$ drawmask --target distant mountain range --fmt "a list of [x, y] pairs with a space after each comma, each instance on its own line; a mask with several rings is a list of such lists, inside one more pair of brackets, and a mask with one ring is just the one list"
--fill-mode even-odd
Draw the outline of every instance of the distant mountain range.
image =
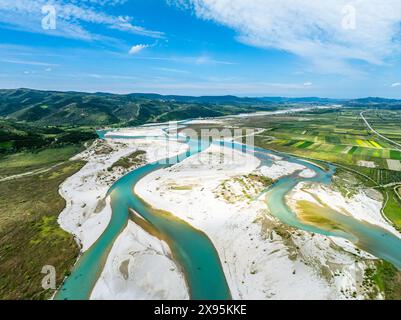
[[258, 99], [249, 98], [241, 98], [230, 96], [220, 97], [165, 96], [154, 94], [130, 94], [124, 95], [100, 93], [62, 92], [23, 89], [14, 90], [0, 90], [0, 117], [46, 125], [107, 125], [121, 123], [128, 125], [137, 125], [151, 122], [175, 120], [203, 117], [214, 117], [245, 112], [272, 110], [273, 106]]
[[85, 125], [96, 126], [116, 124], [137, 125], [152, 122], [159, 122], [204, 117], [215, 117], [246, 112], [275, 110], [296, 104], [310, 104], [314, 105], [329, 104], [341, 104], [347, 107], [377, 107], [401, 109], [401, 100], [377, 98], [369, 98], [349, 100], [331, 99], [314, 97], [298, 98], [272, 97], [254, 98], [230, 96], [203, 96], [199, 97], [151, 94], [144, 93], [122, 94], [69, 92], [43, 91], [28, 89], [0, 90], [0, 117], [13, 119], [43, 125]]

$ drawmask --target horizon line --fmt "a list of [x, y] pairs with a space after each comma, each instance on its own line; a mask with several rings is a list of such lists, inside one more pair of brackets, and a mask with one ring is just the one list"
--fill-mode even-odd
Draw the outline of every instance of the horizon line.
[[336, 98], [316, 96], [295, 96], [267, 95], [240, 95], [232, 94], [210, 95], [201, 95], [179, 94], [166, 94], [154, 92], [140, 92], [118, 93], [103, 91], [89, 91], [67, 90], [43, 89], [38, 89], [26, 87], [17, 87], [15, 88], [0, 88], [0, 90], [26, 90], [48, 92], [71, 93], [94, 94], [98, 94], [121, 95], [121, 96], [128, 95], [140, 94], [147, 95], [157, 95], [166, 97], [170, 96], [185, 97], [197, 98], [210, 97], [233, 97], [241, 99], [252, 99], [275, 98], [298, 99], [314, 99], [344, 101], [356, 100], [365, 99], [379, 99], [399, 101], [401, 102], [401, 98], [392, 98], [380, 96], [366, 96], [355, 98]]

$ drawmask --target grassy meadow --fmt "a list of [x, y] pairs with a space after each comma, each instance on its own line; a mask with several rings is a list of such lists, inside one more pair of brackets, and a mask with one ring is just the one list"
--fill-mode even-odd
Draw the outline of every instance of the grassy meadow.
[[41, 174], [28, 176], [0, 183], [1, 190], [0, 199], [0, 299], [46, 299], [51, 297], [52, 291], [42, 289], [41, 282], [44, 276], [41, 272], [43, 265], [51, 265], [55, 267], [57, 274], [57, 284], [59, 285], [74, 263], [79, 252], [79, 248], [71, 235], [61, 229], [57, 222], [58, 216], [65, 206], [65, 202], [58, 192], [59, 185], [67, 178], [76, 172], [83, 166], [82, 162], [68, 161], [57, 167]]
[[43, 149], [35, 152], [29, 151], [24, 151], [3, 156], [0, 161], [0, 178], [3, 177], [20, 174], [37, 170], [44, 168], [45, 169], [51, 166], [64, 162], [79, 152], [83, 149], [82, 145], [69, 145], [61, 148], [55, 148]]
[[53, 294], [52, 290], [44, 290], [41, 285], [42, 280], [45, 275], [41, 273], [43, 265], [53, 265], [56, 270], [56, 283], [60, 284], [73, 265], [79, 253], [79, 248], [72, 235], [62, 230], [57, 221], [59, 215], [65, 206], [65, 200], [58, 194], [59, 186], [69, 177], [78, 171], [85, 163], [81, 161], [73, 161], [69, 159], [85, 148], [85, 143], [89, 143], [96, 135], [92, 130], [85, 128], [53, 128], [33, 127], [28, 125], [2, 120], [0, 124], [0, 142], [4, 148], [0, 148], [0, 289], [0, 299], [49, 299]]

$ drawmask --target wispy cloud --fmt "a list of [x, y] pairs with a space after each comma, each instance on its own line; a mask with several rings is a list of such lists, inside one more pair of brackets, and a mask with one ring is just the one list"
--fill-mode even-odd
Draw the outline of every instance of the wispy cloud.
[[212, 58], [208, 56], [200, 56], [195, 58], [195, 63], [199, 65], [210, 64], [215, 64], [230, 65], [234, 65], [235, 63], [233, 62], [221, 60], [217, 60]]
[[391, 83], [391, 87], [393, 87], [393, 88], [401, 86], [401, 83], [400, 82], [396, 82], [392, 84]]
[[211, 20], [231, 28], [237, 32], [237, 38], [240, 42], [253, 46], [262, 48], [283, 50], [308, 60], [321, 70], [339, 73], [347, 72], [350, 65], [349, 61], [356, 60], [375, 65], [381, 65], [400, 53], [400, 43], [401, 2], [397, 0], [373, 0], [365, 1], [335, 0], [315, 1], [293, 0], [283, 0], [279, 2], [271, 0], [168, 0], [169, 3], [174, 3], [185, 9], [192, 10], [199, 17], [206, 20]]
[[77, 79], [87, 78], [92, 78], [99, 79], [107, 81], [112, 80], [116, 80], [120, 81], [122, 80], [126, 81], [139, 80], [143, 78], [143, 77], [132, 76], [130, 75], [109, 74], [103, 74], [83, 73], [72, 73], [68, 74], [69, 73], [61, 75], [62, 77], [79, 78]]
[[8, 59], [0, 59], [0, 62], [8, 63], [25, 65], [40, 66], [44, 66], [48, 67], [57, 66], [57, 64], [48, 63], [44, 62], [36, 61], [20, 60]]
[[165, 37], [163, 32], [155, 31], [148, 30], [142, 27], [133, 25], [127, 18], [123, 17], [118, 17], [118, 22], [110, 25], [110, 28], [126, 32], [130, 32], [131, 33], [150, 37], [155, 38], [161, 38]]
[[201, 56], [145, 56], [137, 57], [138, 59], [149, 60], [168, 61], [173, 62], [190, 64], [195, 65], [234, 65], [238, 64], [235, 62], [215, 59], [209, 56], [199, 55]]
[[170, 73], [184, 74], [188, 74], [190, 72], [186, 70], [172, 68], [160, 67], [156, 67], [152, 69], [154, 69], [154, 70]]
[[103, 40], [108, 37], [92, 32], [89, 28], [90, 25], [100, 25], [108, 28], [139, 35], [155, 38], [159, 38], [165, 36], [162, 32], [150, 30], [140, 26], [135, 25], [131, 16], [116, 16], [106, 13], [103, 6], [108, 5], [116, 5], [126, 2], [117, 0], [107, 1], [96, 0], [74, 1], [59, 0], [50, 3], [56, 8], [57, 28], [53, 30], [43, 30], [41, 23], [43, 16], [42, 7], [50, 2], [46, 0], [0, 0], [0, 21], [5, 27], [36, 33], [43, 33], [52, 36], [56, 36], [84, 40]]
[[155, 92], [169, 94], [182, 94], [184, 91], [186, 94], [197, 95], [221, 95], [230, 94], [254, 96], [284, 95], [288, 97], [288, 92], [291, 91], [293, 95], [304, 96], [308, 90], [303, 84], [295, 83], [254, 82], [240, 81], [178, 81], [174, 78], [168, 79], [163, 78], [159, 81], [138, 81], [135, 85], [136, 90], [150, 92]]
[[149, 47], [149, 45], [142, 44], [139, 44], [132, 46], [128, 53], [131, 55], [135, 55], [139, 53], [145, 49]]

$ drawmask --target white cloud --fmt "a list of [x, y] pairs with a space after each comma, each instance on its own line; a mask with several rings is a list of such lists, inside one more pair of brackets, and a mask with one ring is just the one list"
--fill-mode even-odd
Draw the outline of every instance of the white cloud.
[[0, 59], [0, 62], [15, 64], [27, 65], [40, 66], [48, 66], [46, 67], [58, 66], [55, 64], [49, 63], [37, 61], [24, 60], [8, 59]]
[[310, 86], [314, 85], [313, 84], [312, 82], [305, 82], [303, 85], [307, 87]]
[[142, 27], [133, 25], [126, 17], [119, 17], [117, 22], [110, 25], [110, 28], [118, 30], [132, 33], [136, 34], [150, 37], [155, 38], [161, 38], [165, 35], [164, 34], [163, 32], [155, 31], [151, 31], [146, 29]]
[[208, 56], [202, 55], [200, 56], [165, 56], [167, 57], [159, 56], [153, 56], [137, 57], [140, 59], [149, 60], [164, 61], [168, 61], [182, 63], [198, 65], [200, 66], [205, 65], [236, 65], [237, 63], [229, 61], [222, 60], [218, 60]]
[[113, 15], [106, 13], [104, 6], [109, 5], [116, 5], [126, 2], [123, 0], [113, 0], [109, 1], [103, 0], [70, 1], [64, 0], [54, 1], [54, 6], [56, 10], [56, 16], [57, 26], [55, 30], [44, 30], [41, 25], [41, 21], [45, 16], [41, 11], [43, 6], [49, 4], [49, 0], [0, 0], [0, 23], [9, 28], [36, 33], [43, 33], [52, 36], [59, 36], [69, 38], [84, 40], [88, 40], [111, 39], [92, 32], [87, 28], [91, 25], [101, 25], [105, 27], [135, 34], [156, 38], [161, 38], [164, 34], [161, 32], [149, 30], [133, 24], [133, 18], [128, 16], [122, 17]]
[[[387, 59], [396, 57], [400, 52], [401, 0], [371, 0], [367, 1], [357, 0], [312, 0], [308, 1], [302, 0], [239, 0], [175, 0], [176, 4], [183, 8], [192, 10], [200, 18], [214, 21], [231, 28], [237, 32], [237, 39], [246, 44], [262, 48], [272, 48], [286, 51], [311, 61], [318, 69], [337, 72], [347, 72], [348, 60], [358, 60], [371, 64], [379, 65], [386, 63]], [[352, 18], [355, 12], [355, 29], [351, 28], [354, 23], [349, 24], [347, 18]], [[356, 8], [353, 13], [349, 8]]]
[[391, 87], [395, 88], [393, 87], [397, 87], [401, 86], [401, 83], [400, 82], [396, 82], [396, 83], [391, 84]]
[[235, 64], [235, 63], [228, 61], [218, 60], [211, 58], [207, 56], [198, 56], [200, 57], [195, 57], [195, 64], [199, 65], [210, 64], [218, 64], [227, 65], [231, 65]]
[[140, 52], [145, 49], [149, 47], [149, 45], [139, 44], [137, 45], [132, 46], [130, 50], [129, 49], [129, 54], [132, 55], [138, 54]]
[[154, 70], [170, 73], [184, 74], [188, 74], [189, 72], [186, 70], [177, 69], [173, 68], [160, 67], [156, 67], [152, 69], [154, 69]]

